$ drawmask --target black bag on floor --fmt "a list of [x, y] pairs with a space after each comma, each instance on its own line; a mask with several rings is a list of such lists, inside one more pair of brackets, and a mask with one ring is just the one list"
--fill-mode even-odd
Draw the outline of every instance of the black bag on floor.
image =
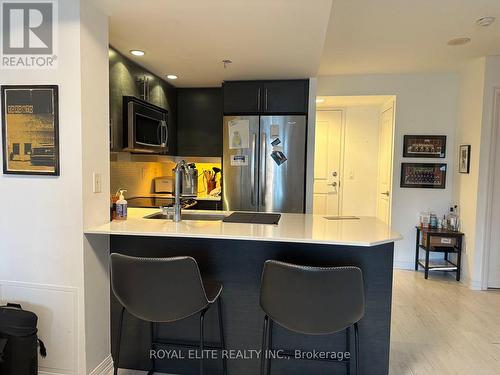
[[37, 338], [37, 322], [38, 318], [36, 314], [32, 312], [23, 310], [21, 306], [17, 304], [9, 304], [0, 307], [0, 375], [36, 375], [38, 372], [38, 347], [40, 347], [40, 353], [44, 358], [46, 355], [46, 350], [42, 341]]

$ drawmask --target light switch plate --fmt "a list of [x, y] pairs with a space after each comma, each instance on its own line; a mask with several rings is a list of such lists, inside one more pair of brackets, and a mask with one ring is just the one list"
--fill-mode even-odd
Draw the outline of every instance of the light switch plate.
[[93, 175], [93, 193], [101, 193], [102, 188], [101, 179], [101, 174], [99, 173], [94, 172]]

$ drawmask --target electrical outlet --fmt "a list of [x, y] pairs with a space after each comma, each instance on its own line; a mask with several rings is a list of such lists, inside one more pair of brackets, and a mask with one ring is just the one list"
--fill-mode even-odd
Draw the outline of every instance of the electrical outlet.
[[101, 193], [102, 188], [101, 179], [101, 174], [99, 173], [94, 172], [93, 175], [93, 193]]

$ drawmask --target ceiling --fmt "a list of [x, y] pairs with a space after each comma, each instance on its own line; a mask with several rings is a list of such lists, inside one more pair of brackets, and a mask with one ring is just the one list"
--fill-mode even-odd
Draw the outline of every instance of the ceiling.
[[[162, 78], [167, 74], [176, 74], [179, 78], [171, 83], [179, 87], [219, 86], [223, 80], [247, 79], [304, 78], [316, 75], [323, 48], [333, 0], [142, 0], [95, 0], [95, 4], [110, 16], [110, 44]], [[142, 57], [134, 57], [127, 52], [132, 49], [141, 49], [147, 53]], [[225, 70], [222, 60], [227, 58], [234, 62]]]
[[372, 95], [368, 96], [318, 96], [316, 99], [316, 109], [327, 108], [357, 107], [360, 106], [382, 106], [388, 102], [389, 100], [394, 99], [394, 96], [382, 95]]
[[[450, 71], [457, 71], [465, 61], [480, 56], [500, 54], [500, 0], [332, 0], [311, 0], [92, 0], [110, 16], [110, 44], [161, 77], [175, 73], [180, 79], [170, 82], [179, 87], [219, 86], [223, 80], [246, 79], [282, 79], [312, 77], [319, 75], [346, 74], [379, 74]], [[486, 28], [476, 25], [475, 21], [484, 15], [498, 18], [494, 24]], [[457, 37], [470, 37], [471, 43], [461, 46], [449, 47], [446, 42]], [[147, 55], [138, 58], [128, 54], [130, 49], [143, 49]], [[226, 70], [223, 66], [222, 60], [227, 58], [234, 61]]]
[[[456, 71], [468, 59], [488, 55], [500, 54], [500, 0], [334, 0], [324, 51], [319, 70], [319, 75], [346, 74], [376, 74], [445, 71]], [[451, 47], [446, 45], [448, 40], [459, 37], [468, 37], [473, 40], [467, 45]], [[492, 25], [485, 28], [474, 24], [477, 19], [486, 16], [495, 16], [498, 20]]]

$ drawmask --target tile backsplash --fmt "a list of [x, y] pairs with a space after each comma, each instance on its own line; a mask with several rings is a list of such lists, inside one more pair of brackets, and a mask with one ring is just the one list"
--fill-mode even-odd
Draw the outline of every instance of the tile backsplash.
[[[146, 196], [154, 193], [154, 179], [157, 177], [168, 176], [172, 176], [172, 170], [175, 166], [175, 161], [111, 161], [111, 194], [115, 193], [118, 189], [122, 188], [128, 190], [124, 197], [128, 198], [136, 196]], [[221, 167], [221, 163], [211, 162], [206, 162], [198, 163], [192, 160], [188, 161], [195, 162], [199, 173], [198, 188], [199, 195], [206, 195], [206, 183], [203, 174], [204, 170], [212, 170], [213, 167]], [[217, 174], [217, 187], [220, 186], [221, 173]]]
[[154, 193], [154, 178], [158, 177], [171, 175], [171, 170], [175, 164], [171, 162], [153, 162], [119, 161], [111, 161], [111, 194], [122, 188], [127, 190], [125, 197], [143, 196]]

